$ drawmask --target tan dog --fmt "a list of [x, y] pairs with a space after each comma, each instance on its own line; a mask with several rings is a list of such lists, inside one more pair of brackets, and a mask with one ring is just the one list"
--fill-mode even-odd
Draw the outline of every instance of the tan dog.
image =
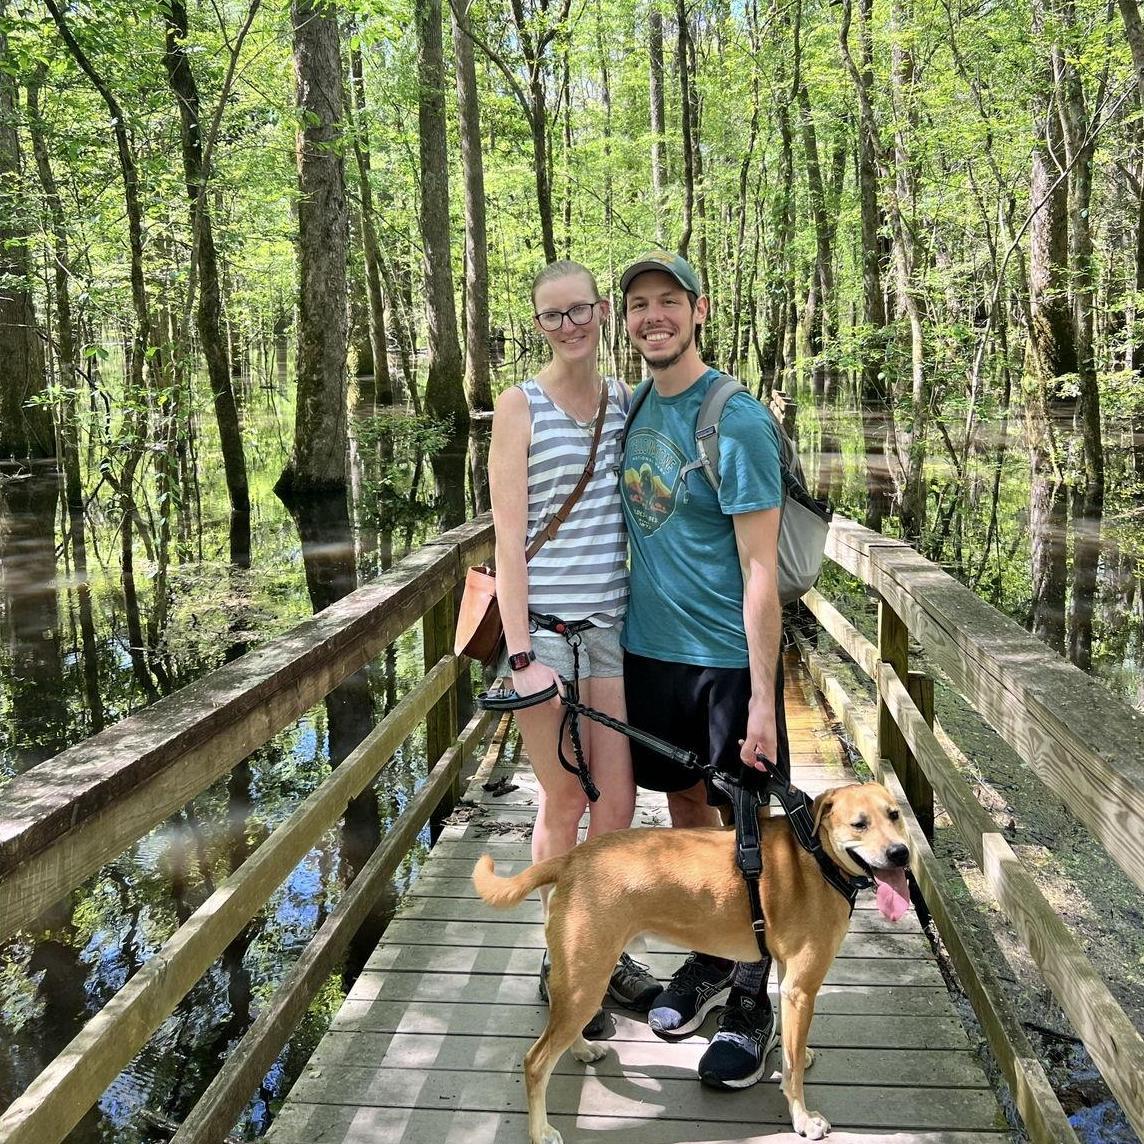
[[[524, 1057], [531, 1144], [561, 1144], [561, 1135], [547, 1122], [546, 1089], [552, 1069], [566, 1048], [582, 1063], [602, 1059], [606, 1050], [585, 1040], [580, 1030], [597, 1009], [621, 950], [639, 933], [653, 934], [683, 948], [750, 963], [759, 959], [744, 880], [735, 866], [735, 835], [731, 829], [632, 829], [606, 834], [510, 878], [496, 877], [491, 856], [480, 857], [471, 876], [481, 898], [498, 909], [515, 906], [537, 887], [552, 884], [546, 930], [551, 962], [549, 1024]], [[783, 817], [761, 820], [764, 870], [761, 886], [768, 949], [780, 966], [783, 1085], [795, 1131], [816, 1140], [830, 1132], [829, 1121], [804, 1106], [803, 1074], [814, 1058], [807, 1041], [816, 995], [849, 927], [849, 902], [825, 880], [816, 861], [800, 846]], [[910, 854], [893, 796], [878, 783], [830, 789], [814, 801], [815, 832], [828, 856], [849, 876], [873, 875], [878, 885], [878, 906], [896, 922], [909, 907], [905, 872]]]

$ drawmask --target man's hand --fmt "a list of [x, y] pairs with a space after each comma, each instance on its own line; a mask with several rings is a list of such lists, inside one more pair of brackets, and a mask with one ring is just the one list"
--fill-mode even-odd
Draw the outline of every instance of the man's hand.
[[758, 761], [756, 757], [759, 753], [772, 762], [776, 760], [778, 748], [777, 731], [773, 695], [760, 697], [753, 695], [749, 704], [746, 737], [739, 741], [741, 749], [740, 760], [746, 766], [765, 773], [768, 769], [766, 765]]

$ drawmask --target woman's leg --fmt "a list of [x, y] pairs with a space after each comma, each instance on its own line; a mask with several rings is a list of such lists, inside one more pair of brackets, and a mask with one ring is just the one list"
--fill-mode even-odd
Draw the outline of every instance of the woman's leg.
[[[557, 756], [557, 737], [560, 732], [562, 709], [546, 704], [517, 711], [515, 716], [525, 749], [540, 787], [538, 811], [532, 834], [532, 858], [535, 863], [568, 852], [577, 843], [577, 828], [587, 804], [587, 799], [576, 776], [562, 769]], [[543, 887], [540, 893], [547, 909], [548, 887]], [[570, 747], [566, 744], [566, 756], [571, 757]]]
[[[635, 804], [635, 791], [629, 742], [626, 736], [583, 717], [580, 722], [582, 739], [587, 728], [586, 746], [592, 775], [601, 796], [591, 807], [588, 834], [590, 838], [619, 829], [626, 829], [631, 825]], [[590, 678], [581, 681], [581, 699], [584, 704], [621, 721], [626, 721], [623, 676]]]

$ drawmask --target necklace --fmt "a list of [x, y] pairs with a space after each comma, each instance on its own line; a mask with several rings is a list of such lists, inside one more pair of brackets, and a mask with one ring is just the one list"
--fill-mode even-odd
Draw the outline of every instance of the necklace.
[[599, 388], [595, 390], [591, 407], [586, 418], [581, 417], [577, 408], [573, 405], [560, 400], [547, 388], [541, 383], [541, 388], [552, 403], [558, 409], [578, 427], [586, 430], [594, 428], [599, 411], [601, 390], [606, 383], [601, 376], [599, 380]]

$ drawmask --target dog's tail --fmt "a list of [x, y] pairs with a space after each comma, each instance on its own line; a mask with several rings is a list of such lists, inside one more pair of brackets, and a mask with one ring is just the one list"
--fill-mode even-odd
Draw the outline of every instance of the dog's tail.
[[473, 868], [472, 880], [477, 892], [484, 901], [495, 908], [510, 908], [516, 906], [537, 887], [555, 883], [567, 858], [564, 854], [531, 866], [526, 870], [512, 877], [499, 877], [494, 872], [494, 861], [491, 855], [483, 854]]

